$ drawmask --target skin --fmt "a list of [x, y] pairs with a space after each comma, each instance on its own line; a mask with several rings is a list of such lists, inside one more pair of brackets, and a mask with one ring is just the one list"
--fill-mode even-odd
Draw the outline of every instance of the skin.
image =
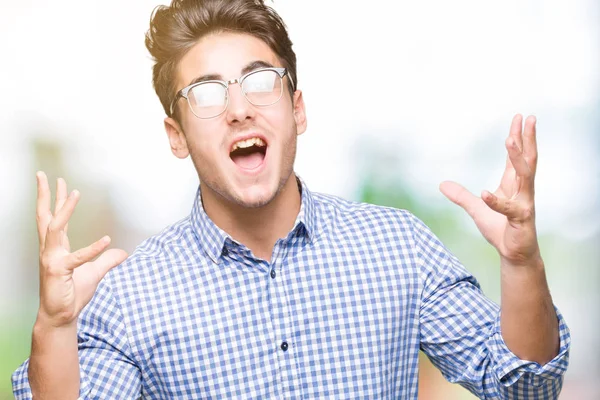
[[[302, 92], [298, 90], [291, 97], [285, 77], [284, 82], [284, 92], [279, 102], [267, 107], [256, 107], [249, 103], [243, 95], [238, 84], [230, 85], [228, 109], [218, 117], [210, 119], [199, 119], [194, 116], [184, 98], [177, 103], [181, 117], [181, 124], [172, 118], [166, 118], [164, 122], [173, 154], [180, 158], [191, 157], [199, 177], [204, 208], [208, 216], [234, 239], [246, 245], [257, 256], [266, 260], [270, 260], [273, 247], [278, 238], [285, 237], [292, 227], [300, 208], [300, 195], [292, 172], [296, 153], [297, 136], [304, 132], [307, 124]], [[263, 61], [275, 66], [282, 66], [281, 61], [266, 43], [250, 35], [233, 33], [221, 33], [204, 37], [182, 58], [178, 70], [178, 89], [187, 86], [194, 78], [208, 74], [220, 74], [224, 80], [234, 79], [242, 76], [244, 66], [254, 61]], [[240, 173], [229, 155], [232, 139], [248, 133], [261, 133], [266, 137], [268, 145], [266, 167], [260, 175], [250, 177]]]
[[36, 213], [40, 253], [39, 271], [40, 285], [40, 304], [32, 335], [32, 347], [28, 375], [33, 395], [37, 399], [76, 399], [79, 394], [79, 365], [77, 339], [77, 318], [81, 310], [91, 299], [100, 281], [109, 270], [126, 259], [127, 254], [124, 250], [114, 249], [105, 251], [110, 243], [110, 238], [106, 236], [85, 248], [71, 252], [68, 237], [68, 222], [80, 197], [79, 192], [74, 190], [68, 197], [66, 182], [62, 179], [57, 180], [55, 210], [51, 212], [51, 195], [46, 175], [42, 171], [36, 174], [38, 191]]
[[482, 234], [499, 252], [501, 263], [501, 326], [502, 336], [508, 348], [521, 359], [535, 361], [542, 365], [554, 358], [559, 353], [559, 337], [558, 322], [547, 283], [546, 276], [537, 238], [535, 222], [534, 183], [538, 157], [536, 138], [536, 117], [528, 116], [523, 130], [523, 117], [518, 114], [513, 118], [509, 134], [505, 144], [508, 152], [505, 169], [499, 186], [493, 194], [484, 190], [479, 198], [455, 182], [444, 182], [439, 186], [443, 194], [469, 214]]
[[[217, 118], [202, 121], [194, 116], [184, 100], [179, 101], [181, 124], [171, 118], [165, 118], [165, 127], [173, 154], [180, 158], [191, 157], [200, 179], [204, 209], [215, 224], [252, 250], [256, 256], [269, 260], [276, 240], [288, 234], [300, 209], [300, 195], [293, 173], [297, 139], [306, 129], [305, 109], [301, 91], [290, 94], [284, 80], [284, 93], [277, 104], [266, 107], [256, 107], [247, 102], [236, 83], [229, 88], [229, 108]], [[40, 245], [40, 306], [34, 327], [28, 376], [35, 399], [76, 399], [79, 394], [79, 365], [77, 339], [77, 316], [91, 299], [100, 281], [109, 270], [125, 260], [128, 254], [119, 248], [106, 251], [111, 239], [106, 237], [83, 249], [71, 253], [67, 233], [69, 220], [80, 197], [79, 192], [73, 191], [68, 197], [65, 180], [58, 179], [56, 208], [51, 212], [51, 195], [46, 175], [41, 171], [37, 174], [38, 196], [36, 212]], [[183, 88], [194, 78], [207, 74], [220, 74], [227, 80], [240, 77], [245, 66], [254, 61], [261, 61], [280, 67], [281, 62], [265, 43], [249, 35], [237, 34], [209, 35], [199, 41], [180, 62], [177, 77], [178, 87]], [[229, 146], [234, 138], [252, 132], [260, 132], [268, 141], [267, 165], [260, 174], [251, 177], [240, 173], [229, 157]]]
[[[180, 123], [169, 117], [164, 122], [172, 153], [179, 158], [190, 156], [200, 179], [204, 209], [216, 225], [252, 250], [256, 256], [269, 260], [276, 240], [287, 235], [300, 209], [300, 196], [293, 173], [297, 137], [306, 130], [306, 115], [301, 91], [290, 94], [284, 81], [285, 92], [279, 102], [269, 107], [255, 107], [246, 101], [237, 85], [230, 86], [230, 106], [221, 116], [208, 120], [200, 120], [193, 115], [184, 100], [179, 100]], [[442, 192], [471, 215], [483, 235], [500, 252], [502, 275], [502, 335], [508, 346], [517, 356], [544, 364], [558, 353], [558, 328], [536, 237], [533, 187], [537, 157], [535, 134], [535, 118], [529, 117], [522, 134], [522, 117], [518, 114], [513, 121], [507, 143], [508, 156], [505, 173], [495, 193], [483, 192], [480, 199], [455, 183], [446, 181], [439, 186]], [[28, 373], [33, 395], [38, 399], [77, 399], [79, 392], [79, 367], [76, 324], [79, 313], [92, 297], [100, 281], [110, 269], [123, 262], [128, 255], [121, 249], [106, 250], [111, 238], [105, 237], [85, 248], [71, 253], [67, 233], [69, 220], [79, 199], [77, 190], [67, 196], [66, 183], [60, 178], [57, 183], [57, 201], [52, 212], [48, 180], [43, 172], [37, 175], [38, 193], [36, 214], [40, 247], [40, 305], [33, 332], [32, 349]], [[180, 62], [177, 77], [178, 89], [183, 88], [195, 77], [209, 73], [220, 74], [227, 80], [239, 77], [247, 63], [259, 60], [281, 67], [281, 62], [265, 43], [249, 35], [225, 33], [202, 38]], [[235, 136], [257, 131], [265, 136], [269, 145], [266, 166], [259, 175], [249, 176], [239, 172], [229, 158], [229, 145]]]

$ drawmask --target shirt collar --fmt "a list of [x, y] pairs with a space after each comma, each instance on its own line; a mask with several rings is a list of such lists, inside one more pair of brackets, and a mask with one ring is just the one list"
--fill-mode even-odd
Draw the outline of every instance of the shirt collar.
[[212, 260], [213, 262], [217, 263], [222, 253], [225, 240], [230, 236], [221, 229], [209, 218], [204, 209], [202, 203], [200, 186], [199, 185], [196, 195], [191, 214], [191, 224], [195, 235], [201, 247]]
[[[196, 195], [190, 218], [192, 227], [200, 246], [213, 262], [218, 263], [222, 255], [226, 240], [234, 241], [227, 233], [220, 228], [209, 218], [204, 209], [202, 204], [200, 187], [199, 185]], [[287, 238], [288, 240], [297, 235], [303, 235], [310, 243], [314, 238], [316, 223], [314, 198], [303, 180], [296, 175], [296, 180], [301, 192], [301, 207], [293, 227]]]
[[296, 175], [296, 179], [301, 192], [301, 208], [294, 224], [293, 232], [297, 230], [301, 227], [304, 227], [307, 239], [310, 241], [314, 240], [316, 225], [315, 202], [313, 195], [309, 190], [304, 181], [300, 177]]

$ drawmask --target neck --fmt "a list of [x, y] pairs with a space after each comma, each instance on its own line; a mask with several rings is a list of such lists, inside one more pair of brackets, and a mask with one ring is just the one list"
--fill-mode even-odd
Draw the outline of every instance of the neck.
[[202, 202], [205, 212], [212, 221], [235, 240], [243, 244], [251, 250], [255, 256], [265, 260], [270, 261], [274, 245], [278, 239], [286, 237], [292, 228], [300, 209], [301, 199], [295, 175], [292, 173], [280, 191], [268, 204], [257, 208], [247, 208], [228, 201], [218, 194], [214, 192], [201, 183]]

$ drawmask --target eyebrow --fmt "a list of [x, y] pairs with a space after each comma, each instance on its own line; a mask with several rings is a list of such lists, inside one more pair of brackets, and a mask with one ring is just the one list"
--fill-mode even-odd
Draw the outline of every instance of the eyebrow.
[[[254, 70], [261, 68], [270, 68], [275, 67], [269, 63], [265, 61], [260, 60], [256, 60], [249, 63], [244, 67], [242, 68], [241, 73], [242, 76]], [[210, 80], [225, 80], [221, 74], [207, 74], [194, 78], [187, 86], [197, 83]]]

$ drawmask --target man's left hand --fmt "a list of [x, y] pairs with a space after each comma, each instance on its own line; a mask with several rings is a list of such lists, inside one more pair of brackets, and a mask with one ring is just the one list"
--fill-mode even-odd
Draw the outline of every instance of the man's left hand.
[[442, 182], [439, 187], [443, 194], [466, 211], [473, 219], [476, 225], [485, 238], [498, 250], [503, 265], [519, 266], [532, 264], [540, 259], [535, 222], [534, 191], [534, 181], [537, 163], [536, 118], [530, 115], [526, 120], [524, 130], [522, 128], [522, 116], [518, 113], [512, 121], [509, 135], [505, 143], [508, 153], [505, 170], [498, 188], [492, 193], [484, 190], [479, 198], [457, 183], [448, 181]]

